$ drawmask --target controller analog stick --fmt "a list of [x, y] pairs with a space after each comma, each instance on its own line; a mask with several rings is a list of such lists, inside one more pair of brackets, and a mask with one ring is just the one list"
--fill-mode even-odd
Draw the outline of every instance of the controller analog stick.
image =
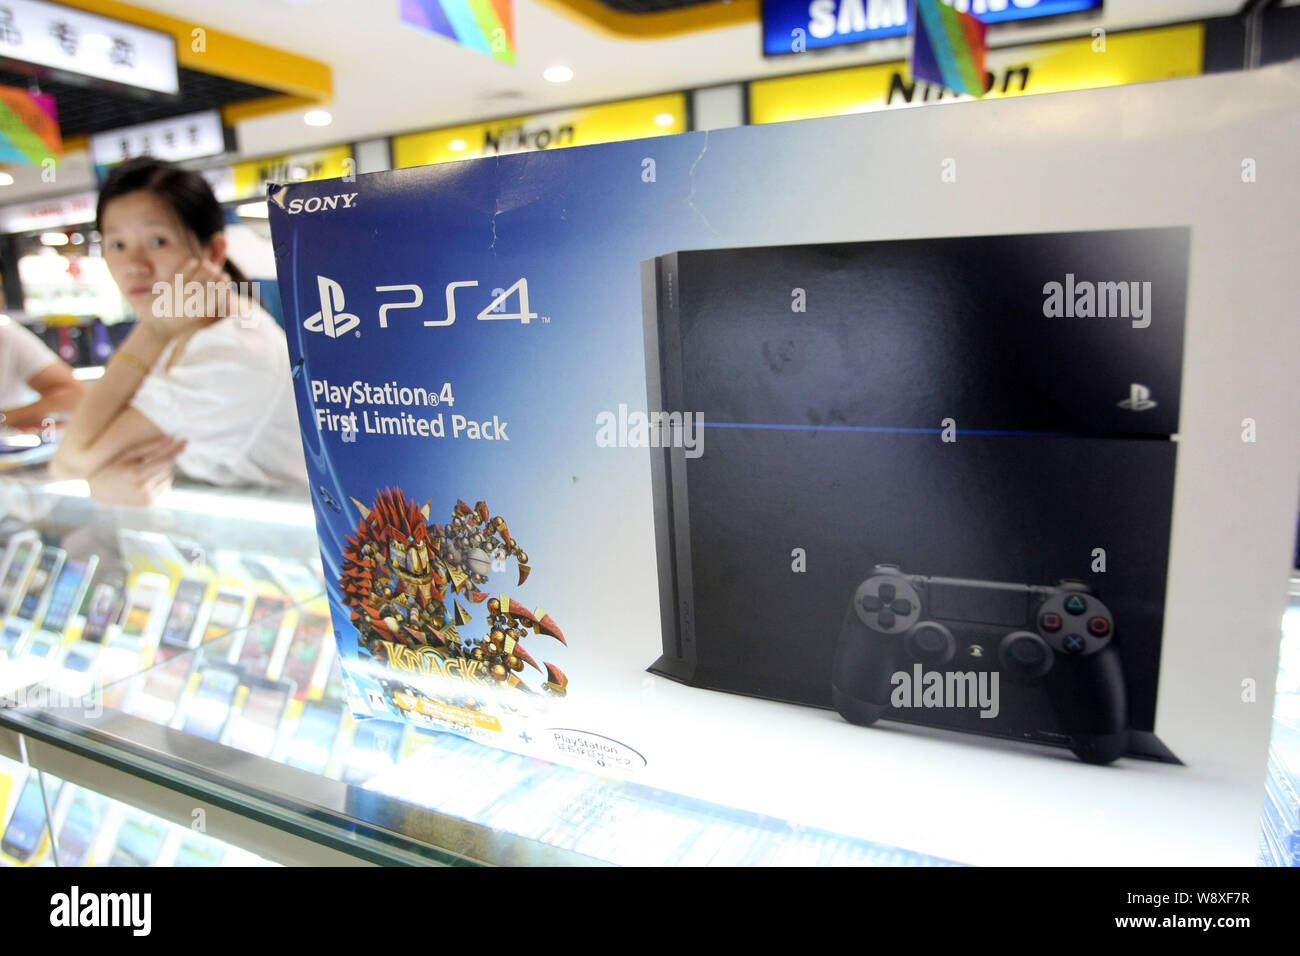
[[1018, 676], [1029, 677], [1041, 677], [1052, 667], [1053, 653], [1047, 643], [1038, 635], [1024, 630], [1006, 635], [999, 648], [999, 657], [1004, 669]]
[[953, 657], [955, 652], [955, 641], [950, 631], [944, 626], [935, 622], [920, 622], [907, 634], [906, 647], [911, 656], [917, 660], [930, 665], [944, 664]]

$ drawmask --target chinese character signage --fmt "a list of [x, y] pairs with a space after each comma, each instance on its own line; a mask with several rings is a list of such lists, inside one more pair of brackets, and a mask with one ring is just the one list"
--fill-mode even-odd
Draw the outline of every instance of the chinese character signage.
[[179, 93], [175, 40], [170, 35], [42, 0], [0, 0], [0, 60], [9, 59], [55, 70], [78, 74], [113, 83], [170, 94]]
[[211, 110], [95, 134], [90, 137], [90, 148], [97, 175], [102, 178], [113, 165], [138, 156], [147, 155], [174, 162], [218, 155], [226, 151], [227, 144], [219, 110]]

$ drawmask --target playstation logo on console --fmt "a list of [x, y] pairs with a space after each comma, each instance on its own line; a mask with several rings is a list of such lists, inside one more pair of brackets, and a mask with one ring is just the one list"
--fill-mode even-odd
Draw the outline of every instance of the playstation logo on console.
[[1134, 382], [1130, 387], [1130, 393], [1128, 398], [1117, 403], [1119, 407], [1134, 411], [1145, 411], [1156, 407], [1157, 403], [1150, 399], [1150, 389], [1143, 385]]
[[317, 280], [321, 309], [304, 321], [304, 329], [311, 332], [322, 332], [332, 338], [337, 338], [355, 329], [361, 322], [357, 315], [344, 312], [345, 300], [341, 285], [334, 280], [318, 275]]

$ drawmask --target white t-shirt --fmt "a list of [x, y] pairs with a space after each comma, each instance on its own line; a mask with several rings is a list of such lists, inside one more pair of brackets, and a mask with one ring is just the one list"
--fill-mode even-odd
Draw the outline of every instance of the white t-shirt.
[[177, 470], [187, 477], [218, 485], [305, 485], [307, 481], [285, 335], [273, 318], [259, 308], [248, 320], [231, 316], [194, 332], [174, 366], [167, 367], [174, 346], [168, 344], [130, 403], [166, 434], [187, 439], [189, 444], [176, 461]]
[[26, 405], [31, 401], [27, 383], [41, 372], [60, 361], [56, 354], [48, 348], [40, 338], [19, 323], [7, 318], [0, 318], [0, 411]]

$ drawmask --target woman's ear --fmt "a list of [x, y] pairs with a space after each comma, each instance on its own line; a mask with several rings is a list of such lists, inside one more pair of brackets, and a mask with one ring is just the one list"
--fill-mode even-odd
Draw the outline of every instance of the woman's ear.
[[224, 267], [228, 253], [228, 242], [224, 231], [218, 231], [212, 235], [208, 241], [206, 249], [207, 257], [216, 267], [220, 268]]

